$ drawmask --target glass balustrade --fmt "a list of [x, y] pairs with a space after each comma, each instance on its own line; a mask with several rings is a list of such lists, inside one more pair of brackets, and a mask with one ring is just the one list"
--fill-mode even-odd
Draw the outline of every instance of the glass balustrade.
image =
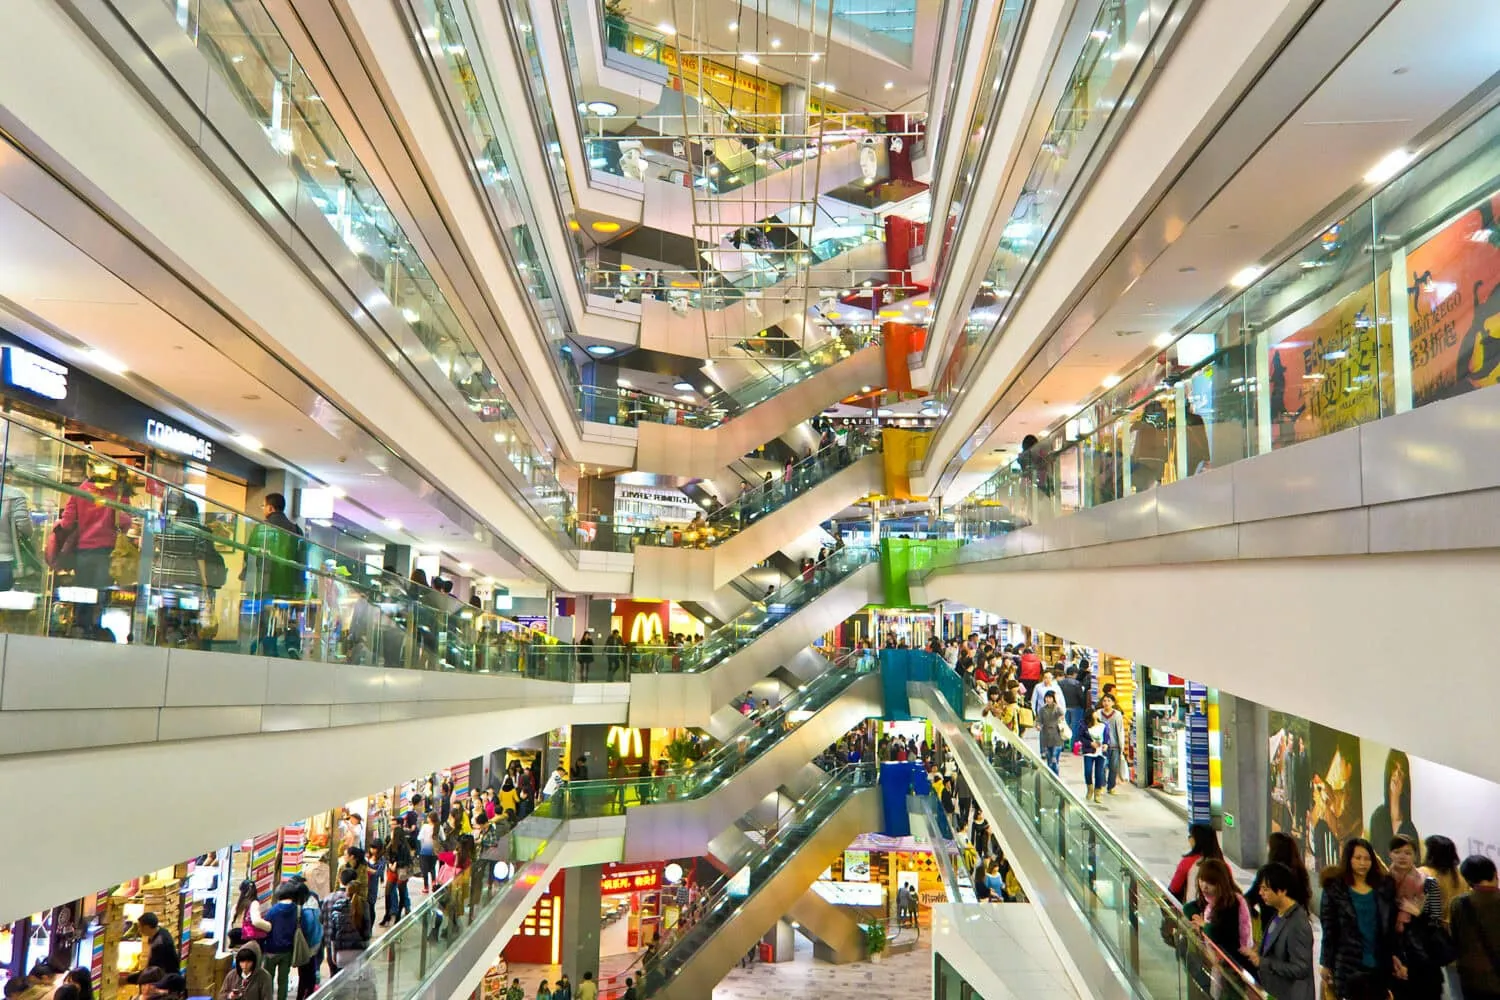
[[575, 665], [554, 656], [538, 655], [548, 638], [514, 622], [369, 565], [365, 556], [318, 544], [127, 465], [15, 421], [0, 421], [4, 452], [0, 503], [14, 559], [0, 565], [0, 632], [384, 667], [576, 679]]
[[[1052, 772], [1033, 749], [1008, 728], [998, 727], [994, 743], [986, 745], [979, 739], [957, 750], [962, 765], [982, 768], [981, 781], [969, 784], [981, 802], [992, 789], [1002, 795], [1010, 814], [1029, 829], [1043, 858], [1050, 864], [1096, 938], [1140, 995], [1158, 1000], [1204, 996], [1241, 998], [1265, 996], [1184, 917], [1175, 899], [1068, 785]], [[949, 675], [948, 684], [959, 676], [941, 658], [933, 657], [932, 671]]]
[[[1038, 265], [1055, 236], [1073, 190], [1091, 162], [1119, 108], [1128, 108], [1127, 92], [1157, 68], [1156, 33], [1192, 0], [1153, 3], [1148, 0], [1104, 0], [1020, 192], [966, 320], [936, 381], [934, 395], [948, 407], [980, 358], [988, 356], [1024, 278]], [[968, 197], [962, 190], [955, 211]]]
[[1500, 127], [1500, 109], [1489, 111], [1198, 323], [1151, 353], [1149, 360], [1067, 420], [1062, 427], [981, 485], [958, 508], [959, 523], [973, 527], [1002, 520], [1008, 527], [1038, 524], [1299, 443], [1500, 383], [1500, 228], [1500, 170], [1492, 154]]
[[614, 645], [557, 644], [534, 648], [528, 662], [548, 676], [573, 670], [580, 680], [627, 680], [630, 673], [697, 673], [713, 668], [795, 614], [865, 566], [878, 560], [878, 549], [848, 546], [831, 553], [805, 571], [804, 575], [772, 590], [728, 622], [721, 624], [700, 641], [680, 646], [640, 645], [629, 643]]
[[655, 957], [645, 963], [644, 996], [650, 996], [672, 979], [718, 932], [741, 912], [747, 901], [779, 874], [812, 836], [858, 789], [875, 786], [878, 772], [875, 763], [847, 765], [834, 772], [818, 790], [805, 798], [791, 818], [742, 866], [706, 893], [698, 919], [666, 941]]
[[[254, 0], [166, 0], [174, 18], [244, 110], [259, 125], [271, 147], [294, 176], [303, 196], [316, 207], [409, 328], [410, 348], [400, 347], [411, 370], [441, 396], [450, 395], [484, 427], [480, 442], [516, 473], [523, 502], [553, 536], [567, 545], [568, 494], [557, 482], [551, 457], [532, 440], [463, 324], [335, 122], [268, 11]], [[476, 163], [493, 184], [504, 185], [505, 165], [490, 158], [498, 151], [487, 145]]]
[[834, 702], [862, 675], [873, 672], [878, 662], [869, 651], [845, 650], [824, 671], [771, 709], [751, 715], [703, 758], [689, 763], [673, 774], [571, 782], [537, 808], [539, 814], [558, 819], [570, 819], [622, 815], [630, 807], [690, 800], [712, 793], [717, 787], [779, 745], [801, 723]]

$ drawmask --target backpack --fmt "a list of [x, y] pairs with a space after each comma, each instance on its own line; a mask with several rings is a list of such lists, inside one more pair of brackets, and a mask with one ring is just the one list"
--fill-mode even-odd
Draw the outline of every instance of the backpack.
[[204, 553], [204, 564], [206, 584], [209, 588], [217, 589], [225, 586], [228, 576], [227, 565], [222, 555], [214, 544], [210, 543], [206, 547]]

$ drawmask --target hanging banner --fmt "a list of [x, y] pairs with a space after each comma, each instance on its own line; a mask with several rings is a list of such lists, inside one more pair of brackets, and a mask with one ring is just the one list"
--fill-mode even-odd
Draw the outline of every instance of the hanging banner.
[[1495, 224], [1500, 195], [1491, 195], [1412, 251], [1406, 257], [1407, 304], [1411, 355], [1413, 403], [1418, 406], [1500, 382], [1500, 241], [1500, 228]]
[[302, 822], [283, 827], [281, 833], [281, 881], [302, 873], [306, 843], [306, 833]]

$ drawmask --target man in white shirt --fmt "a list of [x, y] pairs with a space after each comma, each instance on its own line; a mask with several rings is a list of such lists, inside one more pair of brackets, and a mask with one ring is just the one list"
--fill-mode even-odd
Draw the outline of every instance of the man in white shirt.
[[1065, 704], [1064, 695], [1056, 680], [1054, 672], [1050, 668], [1043, 671], [1041, 679], [1032, 690], [1031, 705], [1033, 716], [1039, 719], [1042, 705], [1048, 692], [1052, 692], [1055, 696], [1057, 705], [1061, 707]]

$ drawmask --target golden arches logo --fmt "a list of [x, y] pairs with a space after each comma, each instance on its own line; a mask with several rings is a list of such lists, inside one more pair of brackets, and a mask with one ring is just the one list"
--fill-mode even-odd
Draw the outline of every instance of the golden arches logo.
[[632, 622], [628, 641], [633, 644], [660, 644], [665, 636], [661, 615], [657, 612], [638, 613]]

